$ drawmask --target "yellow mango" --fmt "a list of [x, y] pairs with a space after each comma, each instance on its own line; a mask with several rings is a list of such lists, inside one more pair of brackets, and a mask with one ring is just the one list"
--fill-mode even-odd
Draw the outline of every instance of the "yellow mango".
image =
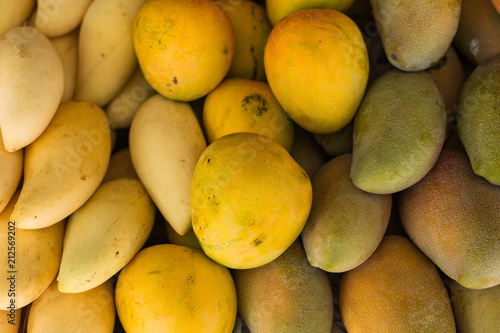
[[312, 9], [297, 12], [288, 16], [277, 24], [272, 30], [266, 45], [264, 60], [267, 78], [272, 91], [283, 108], [298, 125], [313, 133], [330, 133], [341, 129], [352, 119], [361, 101], [367, 84], [369, 68], [367, 49], [360, 31], [356, 25], [348, 16], [331, 9]]
[[258, 267], [270, 262], [280, 255], [292, 244], [302, 231], [311, 207], [312, 197], [312, 188], [308, 175], [293, 159], [283, 147], [264, 136], [253, 133], [233, 133], [214, 141], [201, 155], [194, 171], [191, 190], [191, 205], [193, 229], [204, 252], [215, 261], [228, 267], [241, 269]]
[[216, 2], [225, 10], [233, 26], [235, 35], [235, 47], [233, 59], [227, 77], [236, 77], [262, 81], [266, 81], [264, 65], [264, 50], [267, 39], [271, 31], [272, 26], [267, 17], [266, 10], [261, 5], [249, 0], [220, 0]]
[[209, 143], [227, 134], [238, 132], [251, 132], [261, 134], [277, 142], [290, 152], [294, 135], [294, 125], [274, 96], [267, 83], [244, 79], [234, 78], [225, 80], [207, 96], [203, 109], [203, 124]]
[[140, 65], [146, 79], [152, 87], [162, 95], [173, 100], [191, 101], [206, 95], [220, 83], [229, 70], [233, 57], [235, 40], [233, 28], [227, 15], [221, 7], [211, 0], [149, 0], [142, 7], [136, 17], [133, 27], [133, 39], [135, 51]]
[[115, 299], [118, 316], [126, 332], [133, 333], [181, 332], [186, 333], [231, 333], [235, 322], [237, 302], [235, 285], [228, 269], [212, 261], [200, 250], [182, 246], [167, 244], [160, 244], [143, 249], [136, 256], [120, 273], [116, 286]]

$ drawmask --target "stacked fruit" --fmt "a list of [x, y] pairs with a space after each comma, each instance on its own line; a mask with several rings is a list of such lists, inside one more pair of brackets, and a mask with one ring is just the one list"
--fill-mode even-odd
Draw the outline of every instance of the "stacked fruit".
[[0, 242], [4, 250], [0, 274], [1, 332], [362, 332], [497, 332], [500, 326], [500, 13], [498, 0], [429, 1], [369, 0], [217, 0], [23, 0], [2, 3], [0, 22]]

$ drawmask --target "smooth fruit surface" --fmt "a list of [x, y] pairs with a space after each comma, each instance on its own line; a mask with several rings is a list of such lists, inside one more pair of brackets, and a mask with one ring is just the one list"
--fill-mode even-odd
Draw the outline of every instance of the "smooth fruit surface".
[[412, 241], [447, 275], [465, 287], [473, 289], [482, 289], [500, 284], [500, 214], [500, 187], [492, 184], [475, 174], [466, 155], [457, 151], [443, 150], [433, 169], [419, 182], [403, 192], [400, 198], [400, 213], [402, 224]]
[[343, 275], [340, 286], [340, 308], [345, 326], [349, 333], [378, 332], [382, 333], [397, 332], [456, 332], [452, 309], [445, 286], [437, 269], [432, 262], [413, 245], [409, 239], [399, 236], [386, 236], [372, 256], [361, 265]]
[[296, 241], [279, 257], [271, 263], [254, 269], [238, 270], [233, 270], [238, 297], [238, 311], [252, 332], [273, 333], [305, 332], [330, 333], [332, 327], [334, 310], [333, 306], [332, 291], [326, 273], [318, 268], [312, 268], [307, 260], [305, 253], [300, 241]]
[[302, 231], [311, 207], [312, 193], [311, 183], [307, 174], [280, 145], [261, 135], [252, 133], [233, 133], [214, 141], [204, 152], [197, 163], [193, 178], [191, 192], [191, 204], [193, 229], [204, 252], [215, 261], [230, 268], [252, 268], [264, 265], [275, 259], [292, 244]]
[[125, 330], [130, 333], [163, 332], [185, 332], [228, 333], [232, 331], [236, 316], [236, 309], [237, 303], [234, 282], [228, 269], [213, 262], [200, 250], [171, 244], [160, 244], [143, 249], [120, 273], [116, 287], [115, 298], [118, 315]]
[[149, 0], [142, 7], [136, 17], [133, 32], [134, 46], [139, 63], [146, 79], [153, 88], [165, 97], [176, 100], [189, 101], [202, 97], [214, 89], [227, 73], [230, 67], [234, 52], [235, 37], [231, 22], [223, 9], [212, 0]]
[[267, 78], [272, 91], [285, 110], [298, 125], [313, 133], [326, 133], [338, 131], [352, 119], [360, 103], [366, 87], [369, 67], [366, 46], [360, 31], [356, 25], [348, 16], [331, 9], [303, 10], [288, 16], [277, 24], [271, 32], [265, 49], [264, 60]]

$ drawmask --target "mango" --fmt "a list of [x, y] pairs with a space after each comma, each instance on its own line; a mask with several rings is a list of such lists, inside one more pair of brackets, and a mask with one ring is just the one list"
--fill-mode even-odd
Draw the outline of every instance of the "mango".
[[267, 42], [264, 57], [264, 62], [267, 78], [272, 91], [283, 108], [298, 125], [313, 133], [331, 133], [339, 130], [351, 121], [361, 101], [367, 84], [369, 68], [368, 53], [360, 30], [348, 16], [332, 9], [305, 9], [288, 16], [273, 27]]
[[246, 270], [233, 270], [234, 279], [238, 296], [238, 310], [251, 332], [272, 333], [304, 332], [327, 333], [331, 332], [333, 321], [333, 303], [332, 292], [327, 275], [324, 271], [310, 266], [300, 241], [296, 241], [282, 255], [272, 262], [260, 267]]
[[212, 261], [200, 250], [182, 246], [167, 244], [161, 244], [145, 248], [139, 252], [129, 264], [121, 270], [115, 289], [115, 300], [118, 316], [126, 332], [133, 333], [164, 332], [203, 333], [231, 333], [235, 322], [237, 301], [234, 282], [228, 269]]
[[267, 83], [239, 78], [233, 78], [225, 80], [206, 97], [203, 109], [203, 123], [206, 135], [209, 143], [227, 134], [238, 132], [249, 132], [258, 133], [266, 136], [280, 144], [290, 152], [294, 137], [294, 127], [293, 123], [276, 99]]
[[[55, 332], [66, 332], [83, 333], [87, 332], [104, 333], [109, 333], [113, 332], [116, 317], [112, 282], [109, 280], [89, 290], [77, 293], [63, 293], [58, 290], [58, 284], [55, 279], [44, 292], [31, 304], [27, 324], [27, 332], [32, 333]], [[67, 311], [71, 311], [70, 316]]]
[[500, 185], [500, 54], [475, 67], [476, 68], [465, 83], [461, 91], [460, 99], [457, 112], [457, 126], [460, 139], [463, 144], [470, 159], [474, 172], [478, 175], [483, 177], [493, 184]]
[[355, 0], [266, 0], [266, 6], [267, 14], [273, 26], [275, 25], [286, 16], [304, 9], [325, 8], [336, 10], [342, 12], [346, 12], [351, 7]]
[[313, 134], [303, 129], [299, 126], [295, 125], [294, 134], [294, 139], [290, 154], [295, 161], [303, 168], [311, 179], [313, 178], [316, 173], [327, 161], [327, 156], [321, 147], [316, 141]]
[[460, 60], [453, 46], [450, 46], [443, 57], [436, 66], [429, 68], [428, 71], [431, 75], [439, 89], [443, 97], [445, 103], [447, 116], [446, 119], [446, 132], [448, 138], [451, 134], [452, 128], [455, 124], [456, 112], [460, 91], [465, 80], [464, 71]]
[[462, 286], [454, 280], [449, 280], [450, 297], [456, 321], [457, 333], [469, 333], [492, 332], [497, 331], [500, 326], [500, 285], [493, 287], [479, 290], [469, 289]]
[[199, 159], [194, 172], [191, 188], [191, 206], [193, 230], [198, 239], [203, 250], [211, 259], [227, 267], [238, 269], [259, 267], [270, 262], [278, 257], [297, 239], [305, 224], [311, 207], [312, 191], [310, 179], [304, 170], [299, 166], [282, 146], [262, 135], [251, 133], [232, 133], [214, 141], [203, 153]]
[[443, 150], [433, 169], [418, 183], [403, 192], [400, 198], [400, 214], [403, 226], [411, 239], [443, 272], [466, 288], [475, 289], [488, 288], [500, 284], [500, 214], [500, 187], [492, 184], [475, 174], [466, 155], [457, 151]]
[[351, 168], [351, 176], [354, 184], [361, 189], [368, 192], [380, 194], [395, 193], [411, 186], [423, 178], [432, 167], [438, 157], [444, 142], [446, 125], [446, 112], [443, 98], [430, 74], [424, 72], [410, 73], [393, 70], [382, 74], [369, 88], [354, 120], [353, 139], [353, 152]]
[[362, 191], [353, 184], [349, 174], [352, 156], [351, 154], [344, 154], [333, 159], [323, 166], [312, 181], [313, 191], [313, 201], [310, 215], [301, 235], [308, 260], [312, 266], [317, 267], [329, 272], [343, 272], [353, 269], [365, 261], [376, 249], [382, 239], [387, 228], [391, 212], [392, 198], [390, 194], [379, 195]]
[[462, 0], [462, 8], [459, 26], [454, 39], [454, 44], [461, 53], [470, 61], [475, 65], [480, 64], [496, 54], [500, 53], [500, 15], [496, 10], [490, 0]]
[[425, 0], [406, 2], [398, 0], [370, 0], [377, 26], [386, 55], [390, 63], [399, 69], [406, 71], [418, 71], [426, 69], [437, 63], [452, 43], [459, 24], [461, 5], [461, 0], [445, 0], [441, 1]]
[[233, 27], [235, 36], [235, 46], [234, 53], [231, 65], [227, 74], [228, 79], [234, 77], [262, 81], [266, 81], [264, 65], [264, 50], [267, 40], [272, 28], [265, 9], [262, 5], [249, 0], [218, 0], [217, 2], [224, 10], [227, 14]]
[[340, 309], [345, 327], [349, 333], [368, 332], [386, 333], [393, 332], [455, 332], [455, 324], [451, 304], [444, 284], [435, 265], [406, 237], [391, 235], [384, 238], [372, 256], [361, 265], [343, 275], [340, 285]]
[[345, 126], [341, 129], [335, 132], [327, 134], [315, 134], [314, 137], [318, 143], [329, 156], [334, 157], [339, 155], [348, 153], [352, 153], [353, 139], [353, 131], [354, 121], [351, 121]]
[[162, 95], [170, 99], [182, 101], [191, 101], [206, 95], [220, 83], [227, 73], [232, 63], [235, 45], [234, 31], [230, 19], [221, 7], [212, 0], [150, 0], [145, 2], [136, 17], [133, 27], [133, 38], [134, 48], [142, 71], [149, 84]]

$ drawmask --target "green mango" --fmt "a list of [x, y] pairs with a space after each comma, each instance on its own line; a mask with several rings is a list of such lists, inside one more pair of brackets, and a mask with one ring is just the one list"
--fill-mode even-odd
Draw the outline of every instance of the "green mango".
[[408, 73], [396, 70], [392, 70], [383, 74], [370, 86], [354, 119], [353, 142], [353, 154], [350, 174], [354, 184], [359, 188], [368, 192], [380, 194], [395, 193], [411, 186], [424, 177], [434, 164], [438, 157], [444, 142], [446, 127], [446, 110], [443, 98], [431, 75], [426, 72]]
[[374, 15], [386, 55], [391, 64], [402, 70], [409, 71], [418, 71], [426, 69], [437, 63], [451, 44], [458, 28], [461, 8], [461, 0], [443, 0], [439, 1], [429, 0], [410, 1], [392, 0], [370, 0]]
[[491, 58], [477, 67], [470, 76], [462, 87], [457, 113], [457, 125], [459, 137], [465, 148], [475, 173], [483, 177], [495, 185], [500, 185], [500, 53], [496, 56]]

